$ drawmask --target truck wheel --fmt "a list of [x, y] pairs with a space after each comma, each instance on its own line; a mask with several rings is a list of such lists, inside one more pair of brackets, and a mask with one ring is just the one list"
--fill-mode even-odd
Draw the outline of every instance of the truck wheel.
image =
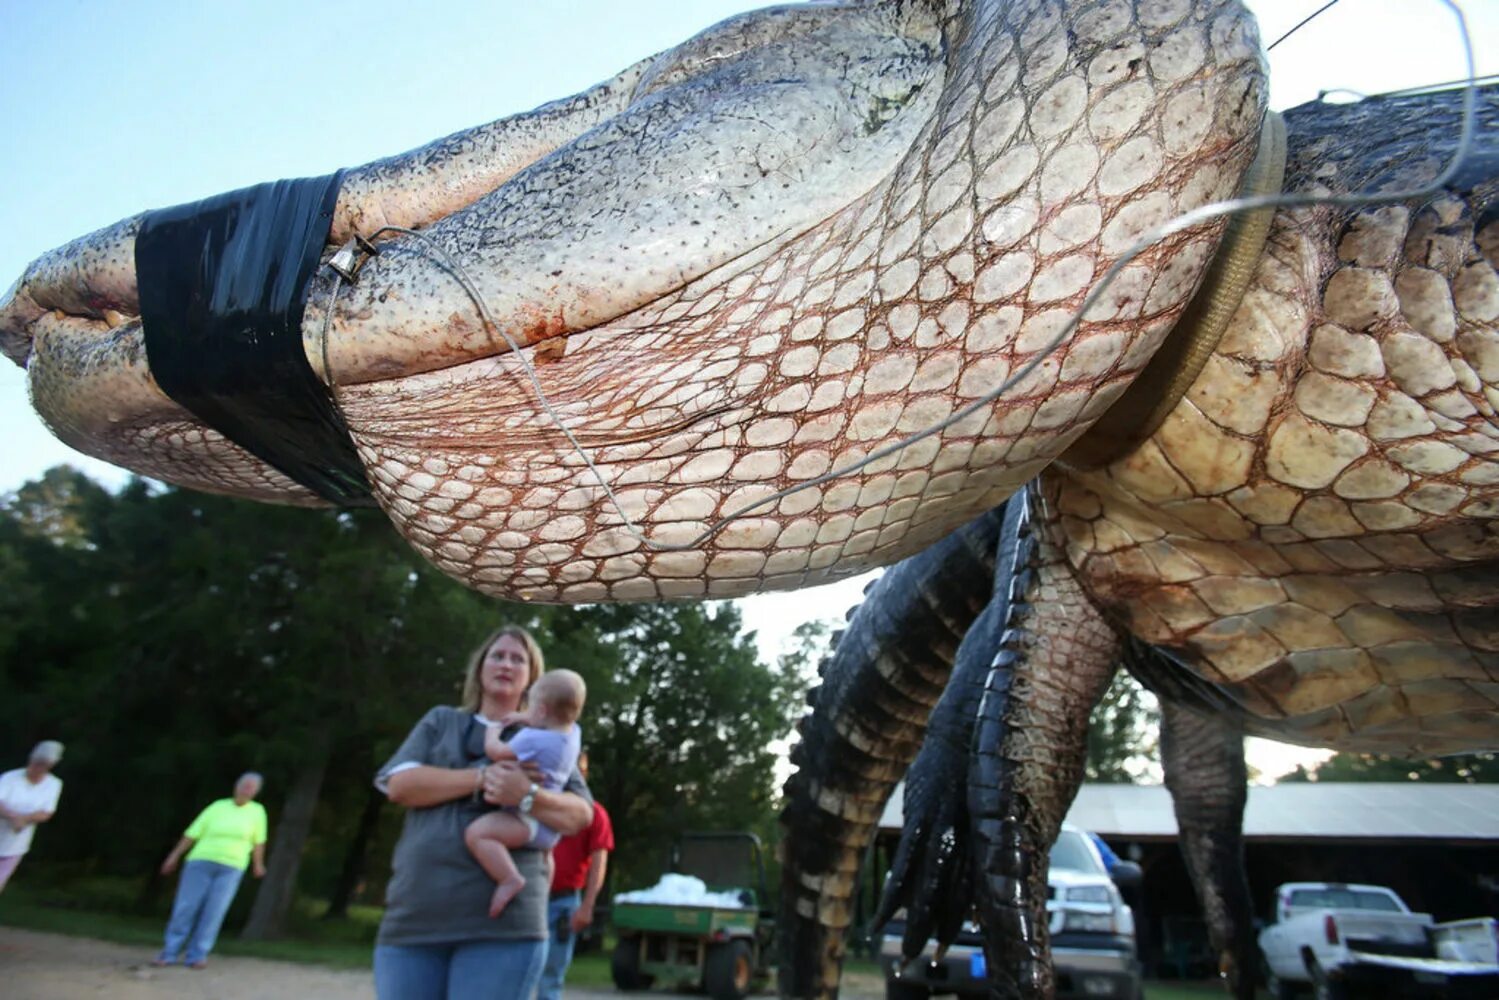
[[611, 959], [611, 971], [614, 984], [620, 991], [631, 991], [649, 988], [654, 980], [654, 976], [642, 973], [639, 966], [640, 943], [638, 939], [620, 939], [617, 944]]
[[1274, 1000], [1294, 1000], [1298, 995], [1298, 990], [1294, 984], [1282, 980], [1272, 972], [1266, 971], [1265, 978], [1266, 990]]
[[1268, 962], [1262, 957], [1260, 963], [1262, 978], [1267, 991], [1274, 1000], [1295, 1000], [1298, 992], [1295, 984], [1283, 981], [1273, 972]]
[[1320, 965], [1313, 963], [1310, 970], [1312, 975], [1313, 993], [1315, 1000], [1348, 1000], [1347, 987], [1342, 983], [1332, 981]]
[[896, 978], [891, 974], [886, 974], [885, 993], [886, 1000], [929, 1000], [931, 993], [927, 987]]
[[1299, 993], [1294, 984], [1283, 981], [1272, 973], [1266, 973], [1266, 990], [1274, 1000], [1295, 1000]]
[[754, 970], [749, 944], [741, 940], [737, 940], [710, 946], [705, 961], [703, 977], [705, 990], [715, 1000], [741, 1000], [749, 993]]

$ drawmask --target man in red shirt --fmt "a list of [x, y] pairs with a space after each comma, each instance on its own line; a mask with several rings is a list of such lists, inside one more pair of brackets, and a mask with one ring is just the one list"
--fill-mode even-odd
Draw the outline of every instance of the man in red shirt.
[[[537, 1000], [560, 1000], [562, 984], [573, 954], [576, 936], [593, 922], [595, 905], [607, 871], [607, 853], [615, 848], [611, 821], [603, 807], [595, 800], [593, 819], [589, 827], [579, 833], [561, 839], [553, 849], [553, 875], [548, 912], [549, 936], [545, 964], [537, 992]], [[579, 756], [578, 767], [586, 780], [588, 773], [588, 760], [585, 752]]]

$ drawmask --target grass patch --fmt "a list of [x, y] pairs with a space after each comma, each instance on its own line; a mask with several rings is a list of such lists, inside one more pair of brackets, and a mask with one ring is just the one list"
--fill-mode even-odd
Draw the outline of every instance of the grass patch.
[[[0, 898], [0, 924], [38, 931], [90, 938], [159, 950], [166, 917], [98, 908], [94, 894], [12, 885]], [[369, 968], [379, 912], [375, 907], [353, 908], [345, 920], [325, 921], [317, 918], [320, 902], [299, 903], [290, 918], [291, 932], [287, 938], [267, 941], [245, 941], [238, 939], [238, 922], [229, 923], [215, 948], [216, 953], [256, 957], [350, 969]]]
[[[106, 887], [98, 895], [12, 884], [0, 898], [0, 924], [37, 931], [98, 939], [156, 951], [160, 946], [166, 918], [93, 908], [102, 900], [123, 901], [129, 897]], [[380, 915], [378, 907], [353, 907], [347, 919], [332, 921], [318, 919], [323, 903], [301, 900], [291, 917], [291, 937], [272, 941], [247, 942], [237, 939], [238, 926], [232, 926], [214, 949], [219, 953], [349, 969], [370, 969], [374, 938]], [[567, 985], [608, 991], [613, 988], [609, 959], [615, 941], [610, 933], [599, 948], [576, 955], [567, 975]], [[1221, 1000], [1226, 995], [1217, 982], [1150, 981], [1145, 984], [1145, 1000]], [[850, 994], [882, 996], [883, 974], [878, 962], [852, 957], [845, 964], [845, 986]], [[637, 995], [644, 999], [670, 994], [657, 990]]]
[[575, 955], [566, 975], [566, 985], [599, 989], [613, 989], [613, 983], [610, 968], [610, 956], [614, 942], [611, 936], [604, 947], [586, 954]]
[[141, 917], [58, 908], [28, 900], [12, 897], [12, 891], [7, 891], [0, 899], [0, 924], [31, 930], [98, 939], [122, 944], [160, 947], [164, 926], [158, 922]]
[[1225, 1000], [1228, 994], [1224, 987], [1216, 980], [1202, 981], [1147, 981], [1144, 985], [1144, 993], [1146, 1000]]
[[[605, 990], [614, 989], [609, 966], [609, 950], [614, 942], [610, 937], [607, 948], [576, 956], [569, 970], [566, 981], [568, 986]], [[1145, 1000], [1225, 1000], [1227, 994], [1218, 982], [1210, 981], [1146, 981], [1144, 989]], [[845, 961], [842, 992], [844, 996], [879, 997], [885, 992], [883, 970], [877, 962], [861, 958], [850, 958]], [[646, 1000], [680, 995], [669, 991], [656, 989], [628, 996]], [[934, 1000], [956, 1000], [951, 993]], [[774, 995], [773, 981], [768, 990], [768, 995]]]

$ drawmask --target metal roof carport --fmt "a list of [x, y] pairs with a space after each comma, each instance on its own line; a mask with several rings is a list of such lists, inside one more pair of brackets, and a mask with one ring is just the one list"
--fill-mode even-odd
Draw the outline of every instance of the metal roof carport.
[[[1444, 843], [1499, 846], [1499, 784], [1484, 785], [1416, 783], [1298, 782], [1250, 787], [1243, 824], [1246, 841], [1327, 840], [1368, 842], [1437, 841]], [[1162, 785], [1083, 785], [1069, 813], [1067, 821], [1106, 837], [1130, 841], [1176, 840], [1177, 827], [1169, 793]]]
[[[1446, 919], [1499, 914], [1499, 785], [1321, 782], [1250, 786], [1244, 824], [1246, 863], [1256, 917], [1267, 916], [1273, 887], [1285, 881], [1316, 880], [1377, 883], [1394, 887], [1413, 908]], [[1142, 957], [1160, 973], [1187, 971], [1202, 975], [1207, 957], [1199, 910], [1176, 843], [1178, 832], [1170, 795], [1164, 786], [1084, 784], [1068, 814], [1067, 822], [1102, 835], [1116, 852], [1141, 863], [1146, 881], [1136, 905]], [[902, 788], [898, 786], [880, 819], [886, 858], [901, 827]]]

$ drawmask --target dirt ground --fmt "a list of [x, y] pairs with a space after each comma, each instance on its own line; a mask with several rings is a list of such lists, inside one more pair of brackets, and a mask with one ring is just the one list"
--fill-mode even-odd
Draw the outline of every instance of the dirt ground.
[[373, 988], [368, 971], [342, 971], [301, 964], [231, 956], [213, 956], [206, 970], [194, 971], [182, 967], [154, 968], [149, 965], [153, 950], [84, 938], [50, 934], [0, 926], [0, 993], [13, 1000], [80, 1000], [84, 998], [110, 998], [114, 1000], [267, 1000], [287, 998], [318, 998], [322, 1000], [373, 1000]]
[[[0, 995], [10, 1000], [77, 1000], [101, 998], [112, 1000], [319, 1000], [374, 1000], [370, 972], [327, 969], [309, 965], [233, 956], [213, 956], [208, 969], [195, 972], [181, 967], [151, 968], [152, 949], [0, 926]], [[619, 995], [610, 990], [564, 989], [567, 1000], [618, 1000]], [[881, 996], [876, 976], [867, 984], [848, 984], [842, 995], [856, 998]]]
[[[370, 972], [328, 969], [312, 965], [234, 956], [213, 955], [208, 969], [196, 972], [182, 967], [154, 968], [149, 965], [153, 950], [85, 938], [34, 932], [0, 925], [0, 996], [10, 1000], [77, 1000], [101, 998], [117, 1000], [374, 1000]], [[612, 991], [570, 989], [563, 990], [568, 1000], [618, 1000]]]

